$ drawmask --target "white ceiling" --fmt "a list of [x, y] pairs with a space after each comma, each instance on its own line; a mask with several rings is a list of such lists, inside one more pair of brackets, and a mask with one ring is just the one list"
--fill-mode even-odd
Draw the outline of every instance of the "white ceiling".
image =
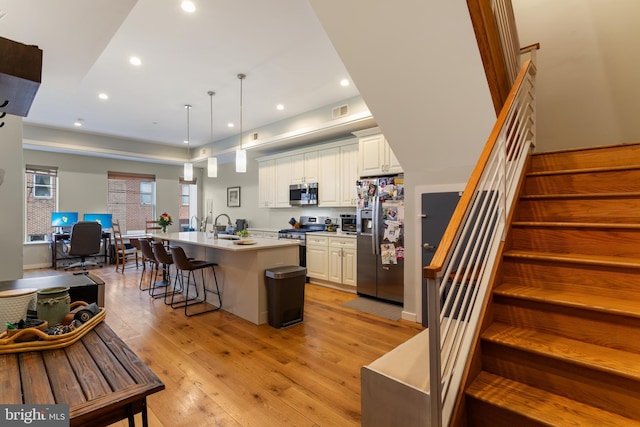
[[[42, 82], [25, 123], [74, 130], [73, 121], [83, 119], [82, 131], [171, 145], [182, 145], [187, 133], [186, 103], [193, 106], [190, 115], [190, 147], [211, 143], [211, 99], [213, 104], [213, 140], [218, 141], [239, 133], [240, 85], [237, 73], [247, 74], [243, 84], [243, 131], [253, 129], [356, 96], [358, 92], [353, 83], [346, 88], [339, 85], [341, 79], [350, 77], [306, 0], [233, 1], [215, 0], [194, 0], [197, 10], [194, 14], [183, 13], [178, 0], [0, 0], [0, 36], [22, 43], [36, 45], [43, 50]], [[132, 54], [142, 58], [142, 66], [135, 68], [127, 61]], [[107, 102], [97, 98], [100, 92], [109, 93]], [[275, 109], [278, 102], [286, 106], [282, 112]], [[236, 124], [234, 130], [227, 127], [228, 121]], [[212, 100], [207, 93], [211, 90], [216, 93]]]

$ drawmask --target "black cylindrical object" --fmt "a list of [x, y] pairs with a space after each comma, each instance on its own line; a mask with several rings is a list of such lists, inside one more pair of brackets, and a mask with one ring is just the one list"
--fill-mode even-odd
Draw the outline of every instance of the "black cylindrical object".
[[272, 327], [279, 328], [284, 328], [298, 324], [303, 321], [304, 303], [304, 293], [306, 278], [306, 268], [298, 266], [284, 266], [271, 269], [265, 270], [267, 290], [268, 322]]

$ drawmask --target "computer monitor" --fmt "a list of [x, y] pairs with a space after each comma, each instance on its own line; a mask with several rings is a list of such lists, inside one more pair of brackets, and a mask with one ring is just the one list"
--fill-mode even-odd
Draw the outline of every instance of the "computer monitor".
[[56, 232], [61, 233], [66, 233], [70, 232], [72, 227], [78, 220], [78, 212], [52, 212], [52, 216], [51, 227], [57, 227]]
[[70, 227], [78, 221], [78, 212], [52, 212], [52, 216], [51, 227]]
[[101, 224], [103, 230], [110, 229], [112, 228], [112, 214], [106, 213], [85, 213], [83, 216], [83, 221], [93, 221], [97, 222]]

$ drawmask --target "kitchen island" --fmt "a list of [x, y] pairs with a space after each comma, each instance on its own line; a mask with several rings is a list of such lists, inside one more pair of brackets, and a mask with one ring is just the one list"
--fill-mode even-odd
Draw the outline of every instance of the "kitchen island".
[[[217, 263], [216, 273], [222, 297], [222, 309], [258, 325], [267, 322], [268, 316], [265, 270], [288, 265], [299, 265], [299, 247], [296, 241], [249, 237], [249, 244], [244, 244], [239, 240], [232, 240], [235, 236], [221, 235], [215, 240], [211, 233], [195, 232], [153, 234], [153, 239], [168, 242], [170, 246], [181, 246], [188, 257], [210, 261]], [[207, 284], [212, 287], [213, 277], [206, 276]]]

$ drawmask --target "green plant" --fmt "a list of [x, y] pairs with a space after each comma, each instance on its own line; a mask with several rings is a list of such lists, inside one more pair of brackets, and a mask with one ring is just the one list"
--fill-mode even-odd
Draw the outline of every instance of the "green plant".
[[248, 230], [244, 229], [236, 232], [236, 235], [240, 236], [241, 238], [245, 238], [249, 236], [249, 234]]

